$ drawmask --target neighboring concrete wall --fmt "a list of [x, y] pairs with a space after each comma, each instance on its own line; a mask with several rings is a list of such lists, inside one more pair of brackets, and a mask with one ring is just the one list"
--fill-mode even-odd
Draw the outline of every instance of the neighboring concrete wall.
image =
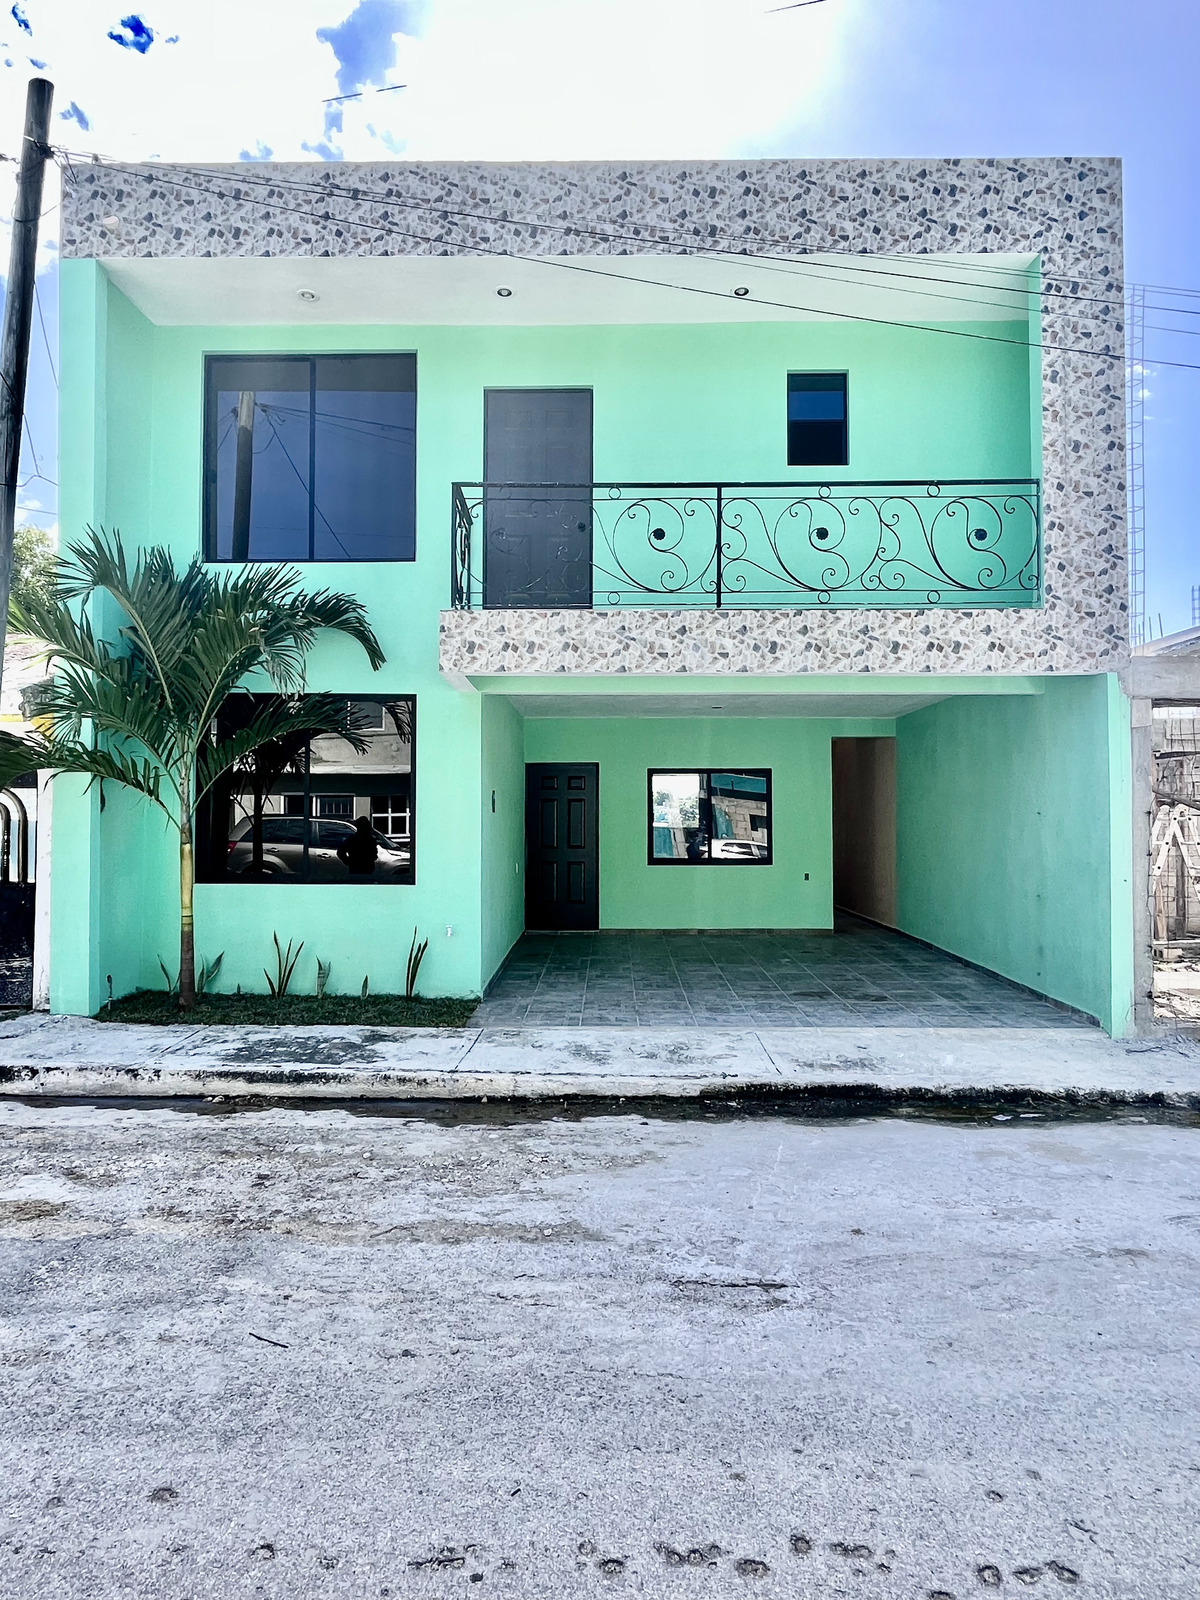
[[1095, 1016], [1118, 1036], [1131, 1027], [1133, 991], [1128, 704], [1111, 676], [1046, 679], [1042, 696], [1008, 700], [945, 701], [897, 721], [898, 925], [901, 929]]
[[482, 781], [481, 804], [482, 832], [482, 881], [481, 987], [491, 979], [524, 929], [525, 841], [523, 720], [507, 700], [492, 695], [482, 699]]
[[896, 844], [896, 742], [894, 738], [833, 739], [832, 743], [833, 799], [834, 903], [839, 908], [846, 909], [894, 927], [897, 911]]

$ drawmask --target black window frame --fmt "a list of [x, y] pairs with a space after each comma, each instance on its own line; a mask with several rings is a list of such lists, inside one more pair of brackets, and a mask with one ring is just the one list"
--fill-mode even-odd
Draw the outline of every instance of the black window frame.
[[[203, 358], [202, 420], [201, 547], [206, 565], [242, 565], [231, 556], [221, 556], [218, 551], [217, 394], [213, 379], [213, 368], [220, 363], [242, 362], [307, 363], [309, 367], [309, 388], [310, 418], [315, 411], [317, 362], [323, 359], [350, 361], [360, 358], [367, 360], [394, 359], [412, 362], [414, 396], [419, 393], [417, 385], [417, 352], [391, 350], [349, 351], [242, 351], [206, 352]], [[315, 551], [316, 530], [315, 475], [315, 420], [309, 420], [309, 481], [307, 487], [309, 506], [308, 556], [249, 556], [247, 565], [392, 565], [416, 562], [418, 551], [418, 415], [415, 408], [413, 442], [412, 554], [396, 556], [316, 556]]]
[[[785, 403], [785, 455], [788, 467], [847, 467], [850, 462], [849, 401], [849, 371], [819, 371], [790, 369], [786, 376]], [[793, 459], [793, 424], [790, 415], [790, 400], [794, 379], [827, 380], [816, 382], [807, 393], [840, 392], [842, 397], [841, 440], [841, 459], [811, 459], [812, 451], [802, 459]]]
[[[651, 866], [678, 867], [761, 867], [773, 865], [773, 839], [774, 833], [773, 810], [772, 769], [728, 766], [705, 768], [694, 764], [674, 767], [657, 766], [647, 769], [647, 864]], [[711, 854], [695, 861], [685, 858], [656, 856], [654, 848], [654, 781], [657, 776], [695, 773], [701, 780], [700, 807], [707, 807], [707, 849], [711, 851], [713, 836], [711, 821], [711, 791], [711, 778], [714, 773], [765, 779], [765, 794], [760, 814], [766, 818], [766, 855], [759, 857], [712, 858]]]
[[[300, 873], [265, 877], [250, 877], [242, 874], [214, 873], [210, 869], [212, 855], [216, 851], [212, 811], [215, 790], [211, 789], [198, 802], [193, 824], [193, 836], [196, 847], [196, 882], [208, 885], [233, 885], [251, 889], [267, 882], [272, 885], [297, 884], [311, 888], [338, 889], [358, 885], [352, 880], [329, 881], [309, 878], [306, 861], [313, 841], [313, 831], [323, 823], [342, 819], [316, 817], [312, 811], [310, 740], [305, 753], [305, 767], [301, 792], [304, 808], [300, 813], [269, 813], [263, 821], [287, 819], [305, 823], [305, 837], [301, 839], [306, 867]], [[409, 831], [405, 843], [409, 851], [409, 863], [406, 870], [392, 878], [374, 880], [360, 886], [375, 887], [415, 887], [417, 882], [417, 768], [418, 696], [414, 691], [395, 694], [352, 694], [344, 697], [351, 703], [359, 701], [408, 702], [410, 723], [408, 788], [409, 810]]]

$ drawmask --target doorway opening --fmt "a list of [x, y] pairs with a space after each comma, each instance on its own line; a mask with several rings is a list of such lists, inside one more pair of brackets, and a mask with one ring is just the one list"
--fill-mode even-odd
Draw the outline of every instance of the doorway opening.
[[888, 927], [897, 926], [896, 771], [896, 741], [894, 737], [834, 738], [832, 742], [832, 798], [834, 902], [836, 909], [852, 912]]

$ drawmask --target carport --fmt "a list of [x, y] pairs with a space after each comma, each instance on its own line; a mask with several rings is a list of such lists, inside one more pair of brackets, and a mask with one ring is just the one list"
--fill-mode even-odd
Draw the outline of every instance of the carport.
[[865, 1025], [904, 1028], [1057, 1028], [1089, 1024], [1089, 1019], [913, 939], [847, 914], [839, 914], [833, 931], [775, 932], [622, 932], [525, 934], [472, 1020], [480, 1026], [589, 1026], [820, 1027]]

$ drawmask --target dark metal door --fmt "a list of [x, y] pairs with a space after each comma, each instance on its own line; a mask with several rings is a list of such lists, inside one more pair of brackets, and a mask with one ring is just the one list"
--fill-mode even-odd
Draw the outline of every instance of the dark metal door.
[[483, 518], [484, 546], [483, 574], [485, 608], [589, 608], [592, 603], [592, 392], [584, 389], [493, 389], [485, 392], [484, 478], [491, 485], [532, 485], [536, 487], [485, 488]]
[[0, 1006], [27, 1008], [32, 1004], [35, 906], [36, 892], [33, 880], [33, 812], [31, 802], [36, 805], [36, 790], [33, 780], [0, 790]]
[[568, 929], [581, 930], [599, 928], [598, 864], [598, 765], [597, 764], [529, 764], [526, 768], [526, 928], [534, 930]]

